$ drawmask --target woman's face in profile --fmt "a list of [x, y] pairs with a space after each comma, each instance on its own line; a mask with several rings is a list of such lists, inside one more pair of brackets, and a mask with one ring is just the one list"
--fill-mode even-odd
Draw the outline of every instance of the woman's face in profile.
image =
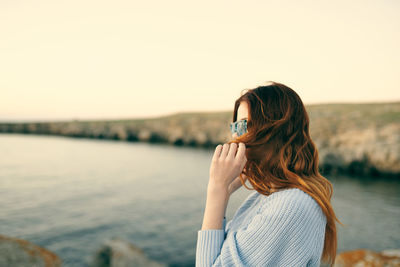
[[[239, 106], [238, 108], [236, 121], [242, 120], [245, 119], [249, 119], [248, 113], [249, 114], [248, 106], [247, 102], [242, 101]], [[238, 137], [236, 131], [232, 136], [234, 139]]]

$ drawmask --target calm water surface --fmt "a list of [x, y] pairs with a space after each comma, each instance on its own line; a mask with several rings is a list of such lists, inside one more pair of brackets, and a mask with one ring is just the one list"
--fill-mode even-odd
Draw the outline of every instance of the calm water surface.
[[[142, 248], [150, 258], [167, 263], [171, 266], [194, 266], [197, 232], [200, 228], [204, 209], [209, 169], [213, 150], [177, 147], [162, 145], [43, 136], [0, 134], [0, 212], [0, 234], [25, 239], [51, 250], [61, 257], [65, 266], [88, 266], [92, 261], [92, 257], [104, 241], [113, 237], [122, 238]], [[338, 226], [338, 251], [362, 248], [377, 250], [400, 248], [400, 181], [349, 177], [327, 177], [334, 185], [333, 205], [338, 217], [347, 227]], [[252, 192], [242, 188], [231, 197], [226, 215], [229, 221], [241, 202]]]

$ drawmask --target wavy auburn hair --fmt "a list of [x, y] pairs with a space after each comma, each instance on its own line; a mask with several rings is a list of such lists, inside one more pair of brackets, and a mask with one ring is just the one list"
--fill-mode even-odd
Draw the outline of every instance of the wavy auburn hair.
[[[246, 146], [246, 152], [247, 162], [240, 176], [242, 185], [251, 190], [255, 189], [261, 194], [270, 195], [274, 189], [297, 188], [309, 194], [319, 204], [327, 219], [324, 246], [322, 257], [322, 261], [328, 263], [332, 266], [336, 258], [337, 242], [337, 234], [335, 220], [342, 224], [337, 218], [330, 202], [333, 192], [333, 187], [330, 181], [321, 175], [318, 168], [319, 162], [317, 147], [311, 139], [309, 132], [309, 117], [301, 99], [295, 91], [280, 83], [270, 81], [271, 85], [261, 86], [254, 89], [249, 89], [235, 101], [233, 117], [233, 122], [236, 121], [238, 108], [241, 102], [247, 102], [249, 109], [247, 125], [248, 132], [228, 142], [229, 144], [243, 142]], [[247, 179], [253, 187], [253, 189], [245, 185]]]

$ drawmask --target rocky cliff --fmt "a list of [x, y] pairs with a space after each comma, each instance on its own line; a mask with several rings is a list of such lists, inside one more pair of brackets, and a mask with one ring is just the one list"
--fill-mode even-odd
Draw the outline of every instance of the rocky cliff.
[[[310, 134], [318, 149], [320, 158], [320, 167], [323, 174], [334, 172], [340, 172], [352, 175], [385, 176], [400, 177], [400, 101], [391, 103], [351, 104], [332, 104], [310, 105], [306, 106], [310, 119]], [[15, 133], [57, 135], [84, 138], [112, 139], [134, 142], [168, 143], [178, 146], [214, 147], [231, 139], [229, 125], [232, 120], [232, 111], [227, 112], [181, 113], [157, 118], [107, 121], [80, 121], [13, 123], [0, 123], [0, 133]]]

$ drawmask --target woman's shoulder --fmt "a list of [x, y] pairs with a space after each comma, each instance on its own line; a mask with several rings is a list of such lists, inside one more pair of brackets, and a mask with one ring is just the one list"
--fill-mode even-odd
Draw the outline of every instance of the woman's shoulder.
[[309, 194], [298, 188], [288, 188], [272, 193], [271, 195], [267, 196], [260, 194], [263, 199], [264, 200], [262, 200], [264, 204], [273, 204], [278, 205], [276, 204], [287, 205], [301, 204], [306, 205], [318, 205], [317, 203]]
[[325, 216], [320, 206], [315, 199], [305, 192], [298, 188], [290, 188], [275, 192], [268, 196], [261, 195], [262, 199], [260, 210], [261, 213], [270, 214], [280, 214], [288, 216], [296, 216], [307, 215], [315, 217], [319, 217], [322, 221], [326, 220]]

